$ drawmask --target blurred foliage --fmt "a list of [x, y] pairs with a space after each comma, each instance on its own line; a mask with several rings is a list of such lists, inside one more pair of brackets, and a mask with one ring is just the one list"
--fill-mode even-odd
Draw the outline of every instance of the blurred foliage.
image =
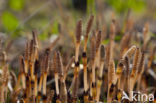
[[52, 33], [54, 34], [58, 34], [58, 27], [59, 25], [56, 19], [53, 23], [51, 30], [52, 28]]
[[156, 34], [155, 34], [151, 32], [148, 34], [152, 35], [150, 36], [156, 39]]
[[10, 36], [12, 37], [10, 38], [16, 39], [16, 38], [21, 36], [21, 35], [25, 33], [20, 29], [22, 28], [17, 28], [16, 30], [12, 32]]
[[39, 39], [42, 40], [46, 40], [50, 33], [51, 36], [51, 34], [56, 35], [59, 33], [59, 28], [58, 30], [59, 24], [57, 20], [54, 20], [51, 26], [47, 28], [45, 29], [47, 30], [43, 30], [41, 33], [40, 35], [39, 33]]
[[[65, 19], [67, 18], [63, 18], [67, 16], [71, 17], [66, 25], [67, 29], [68, 27], [72, 28], [70, 30], [74, 29], [73, 25], [76, 25], [77, 20], [82, 17], [86, 16], [77, 9], [73, 9], [74, 5], [71, 1], [77, 2], [82, 0], [75, 0], [67, 0], [58, 2], [52, 1], [52, 3], [47, 5], [43, 7], [40, 7], [45, 3], [46, 5], [46, 1], [40, 2], [42, 1], [36, 0], [34, 1], [34, 5], [32, 2], [31, 4], [31, 0], [8, 0], [8, 3], [6, 4], [6, 8], [2, 11], [0, 27], [2, 24], [2, 30], [0, 31], [5, 32], [11, 34], [13, 38], [15, 38], [19, 36], [22, 30], [23, 31], [30, 31], [35, 28], [39, 29], [41, 31], [39, 37], [41, 40], [45, 40], [48, 36], [50, 34], [58, 34], [59, 31], [58, 28], [59, 23], [61, 23], [65, 21], [61, 19]], [[104, 11], [108, 9], [113, 8], [119, 15], [126, 12], [130, 9], [133, 13], [134, 12], [140, 13], [145, 11], [147, 5], [145, 0], [104, 0], [103, 2], [99, 2], [103, 5], [104, 8], [100, 9], [102, 10], [106, 8]], [[100, 7], [96, 0], [85, 0], [85, 4], [86, 10], [87, 15], [93, 14], [97, 16], [99, 12], [101, 13], [103, 12], [98, 11], [96, 7]], [[121, 35], [117, 35], [115, 38], [116, 41], [120, 41], [121, 37]], [[110, 40], [106, 40], [102, 42], [106, 45], [109, 41]], [[81, 8], [82, 4], [78, 3], [80, 5], [76, 5], [80, 8]], [[49, 23], [52, 19], [53, 23], [49, 25]], [[68, 5], [72, 6], [71, 7], [70, 9], [67, 5]], [[53, 12], [50, 12], [52, 8]], [[53, 17], [50, 17], [52, 13]], [[73, 32], [74, 31], [69, 31], [69, 32]], [[59, 7], [56, 6], [60, 5], [59, 6]], [[156, 18], [156, 13], [155, 16]]]
[[90, 14], [95, 14], [96, 13], [95, 4], [95, 0], [87, 0], [87, 13]]
[[114, 8], [116, 12], [121, 13], [128, 11], [130, 9], [134, 11], [135, 12], [139, 12], [143, 11], [146, 5], [145, 0], [106, 0], [107, 3], [111, 6], [113, 7], [111, 8]]
[[19, 11], [23, 9], [24, 5], [24, 0], [9, 0], [9, 4], [10, 8], [16, 11]]
[[38, 37], [39, 39], [40, 40], [46, 40], [48, 36], [48, 33], [46, 32], [41, 33]]
[[120, 35], [116, 35], [115, 37], [115, 41], [120, 41], [122, 37], [121, 33]]
[[106, 39], [102, 41], [102, 44], [108, 44], [109, 43], [109, 39]]
[[81, 102], [78, 98], [78, 103], [82, 103]]
[[7, 31], [11, 31], [15, 30], [19, 23], [18, 18], [17, 20], [16, 16], [13, 15], [15, 14], [10, 13], [12, 12], [6, 11], [4, 12], [3, 13], [1, 18], [2, 24]]
[[7, 99], [6, 103], [11, 103], [10, 94], [10, 90], [7, 94]]

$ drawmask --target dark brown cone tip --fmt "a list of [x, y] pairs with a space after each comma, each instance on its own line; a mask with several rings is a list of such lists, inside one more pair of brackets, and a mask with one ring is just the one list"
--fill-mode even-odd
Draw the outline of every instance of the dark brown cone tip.
[[101, 60], [104, 60], [105, 56], [105, 49], [104, 45], [101, 45], [100, 52]]
[[87, 24], [86, 33], [86, 37], [88, 37], [88, 35], [91, 29], [93, 23], [94, 17], [95, 16], [91, 15], [89, 20]]
[[19, 57], [20, 68], [20, 72], [23, 73], [24, 73], [24, 59], [22, 55]]
[[96, 52], [99, 48], [101, 43], [101, 31], [99, 31], [97, 35], [96, 42]]
[[80, 43], [80, 41], [82, 33], [82, 20], [80, 19], [77, 24], [76, 29], [76, 42], [79, 43]]

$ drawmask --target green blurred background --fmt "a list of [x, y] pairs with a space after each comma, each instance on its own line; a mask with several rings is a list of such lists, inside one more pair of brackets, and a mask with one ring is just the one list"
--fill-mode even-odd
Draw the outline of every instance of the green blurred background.
[[[126, 16], [128, 11], [130, 11], [134, 21], [138, 21], [140, 23], [148, 19], [155, 27], [156, 14], [155, 9], [156, 11], [156, 2], [153, 0], [0, 0], [0, 32], [13, 38], [16, 38], [22, 35], [26, 35], [26, 33], [31, 31], [34, 28], [39, 30], [40, 39], [45, 39], [47, 34], [57, 34], [58, 32], [57, 27], [60, 22], [67, 22], [67, 28], [69, 24], [70, 25], [74, 26], [75, 23], [78, 18], [83, 18], [85, 19], [88, 15], [92, 14], [97, 15], [101, 15], [105, 17], [105, 21], [109, 20], [109, 16], [111, 12], [114, 12], [117, 17], [121, 20]], [[153, 32], [155, 32], [154, 29]]]

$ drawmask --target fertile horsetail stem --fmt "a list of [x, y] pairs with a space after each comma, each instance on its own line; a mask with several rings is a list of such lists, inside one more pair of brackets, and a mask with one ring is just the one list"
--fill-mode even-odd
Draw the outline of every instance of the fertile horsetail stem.
[[144, 65], [145, 59], [144, 50], [141, 54], [141, 58], [139, 62], [138, 70], [138, 74], [136, 78], [138, 81], [137, 85], [138, 83], [137, 87], [137, 90], [141, 89], [140, 88], [141, 81], [142, 75], [144, 71]]
[[19, 59], [20, 65], [20, 70], [22, 82], [22, 85], [23, 89], [26, 89], [26, 83], [25, 85], [26, 81], [25, 73], [24, 66], [24, 61], [23, 56], [21, 56], [19, 57], [20, 61]]
[[75, 53], [75, 62], [79, 61], [78, 60], [79, 50], [80, 43], [82, 32], [82, 20], [79, 20], [76, 27], [76, 44], [75, 48], [76, 46], [75, 50], [76, 48]]
[[84, 79], [83, 77], [84, 83], [84, 103], [88, 103], [88, 97], [87, 92], [88, 88], [87, 77], [87, 52], [86, 54], [87, 43], [90, 31], [91, 31], [91, 28], [93, 24], [94, 16], [92, 15], [87, 23], [86, 31], [84, 44], [84, 48], [82, 56], [83, 61], [83, 65], [84, 69], [83, 68], [84, 72]]
[[57, 97], [59, 94], [59, 89], [58, 78], [59, 80], [58, 75], [58, 68], [59, 64], [58, 63], [59, 59], [58, 54], [59, 56], [58, 52], [54, 52], [53, 61], [53, 65], [52, 63], [53, 67], [55, 80], [55, 85]]
[[101, 45], [100, 50], [100, 67], [98, 79], [97, 84], [97, 92], [96, 101], [99, 102], [99, 100], [101, 92], [102, 78], [104, 65], [105, 53], [105, 49], [104, 45]]
[[51, 51], [47, 50], [45, 51], [45, 55], [43, 59], [44, 59], [43, 63], [44, 61], [43, 73], [44, 71], [43, 76], [43, 95], [46, 95], [46, 89], [47, 77], [47, 73], [49, 69], [50, 58], [49, 60], [49, 58], [50, 52]]
[[108, 76], [108, 90], [107, 99], [107, 103], [111, 103], [112, 99], [111, 85], [112, 87], [116, 82], [116, 78], [115, 69], [115, 65], [113, 60], [111, 60], [109, 65]]

